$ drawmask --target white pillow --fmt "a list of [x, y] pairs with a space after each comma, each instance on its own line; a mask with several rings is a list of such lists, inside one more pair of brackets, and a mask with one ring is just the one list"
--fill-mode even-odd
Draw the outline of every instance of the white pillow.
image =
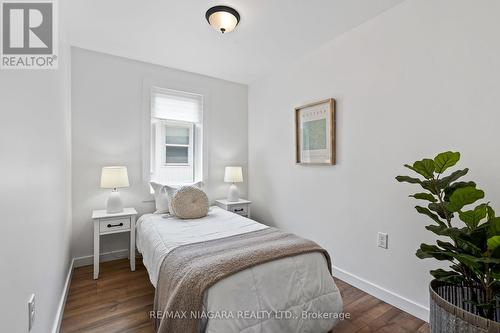
[[[155, 214], [165, 214], [171, 212], [170, 205], [170, 201], [173, 196], [175, 192], [178, 188], [182, 187], [182, 185], [174, 185], [170, 186], [164, 185], [154, 182], [150, 182], [151, 185], [154, 191], [155, 204], [156, 208]], [[195, 186], [201, 189], [202, 185], [202, 181], [192, 184], [192, 186]]]
[[169, 205], [168, 194], [164, 185], [153, 182], [150, 182], [151, 185], [154, 191], [154, 194], [156, 210], [155, 213], [158, 214], [165, 214], [169, 212]]

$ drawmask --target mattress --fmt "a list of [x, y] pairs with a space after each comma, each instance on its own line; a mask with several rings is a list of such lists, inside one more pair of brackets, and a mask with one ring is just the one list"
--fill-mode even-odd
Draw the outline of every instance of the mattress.
[[[329, 331], [335, 324], [342, 307], [341, 295], [328, 270], [324, 256], [319, 253], [310, 253], [273, 261], [244, 270], [218, 282], [205, 293], [204, 304], [204, 312], [214, 315], [201, 319], [200, 332], [212, 333], [297, 332], [312, 332], [319, 333]], [[137, 247], [143, 256], [143, 262], [148, 272], [151, 283], [156, 286], [161, 265], [166, 255], [178, 246], [236, 235], [267, 228], [263, 224], [213, 206], [206, 217], [190, 220], [182, 220], [167, 215], [147, 214], [140, 217], [136, 224]]]

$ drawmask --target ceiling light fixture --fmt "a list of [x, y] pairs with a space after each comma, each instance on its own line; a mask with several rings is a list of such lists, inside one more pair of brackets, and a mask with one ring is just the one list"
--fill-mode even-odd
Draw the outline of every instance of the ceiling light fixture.
[[216, 30], [223, 34], [232, 31], [238, 24], [240, 20], [240, 16], [238, 12], [234, 9], [230, 7], [226, 6], [215, 6], [209, 9], [208, 9], [205, 16], [209, 24]]

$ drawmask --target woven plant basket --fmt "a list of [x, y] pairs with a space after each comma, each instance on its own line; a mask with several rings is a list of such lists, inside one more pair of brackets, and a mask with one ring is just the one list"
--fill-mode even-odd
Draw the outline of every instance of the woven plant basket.
[[466, 287], [448, 285], [434, 279], [430, 285], [430, 324], [432, 333], [500, 333], [500, 324], [498, 321], [500, 318], [499, 310], [495, 314], [495, 321], [486, 319], [477, 315], [477, 309], [471, 304], [463, 301], [469, 299], [470, 289]]

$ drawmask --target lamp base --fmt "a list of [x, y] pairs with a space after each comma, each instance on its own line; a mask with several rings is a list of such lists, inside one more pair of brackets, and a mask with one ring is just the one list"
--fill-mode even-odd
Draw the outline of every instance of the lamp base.
[[228, 192], [227, 201], [231, 202], [235, 202], [239, 201], [239, 191], [236, 185], [234, 183], [230, 185]]
[[111, 193], [107, 199], [106, 204], [106, 212], [109, 214], [119, 213], [123, 212], [123, 203], [119, 193], [115, 188]]

